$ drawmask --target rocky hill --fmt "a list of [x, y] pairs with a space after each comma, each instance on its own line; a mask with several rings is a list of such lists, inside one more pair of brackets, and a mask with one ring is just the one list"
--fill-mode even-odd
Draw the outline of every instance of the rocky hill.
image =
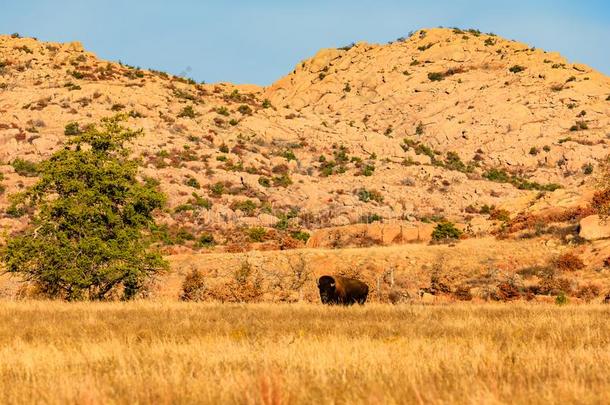
[[[167, 244], [183, 246], [172, 251], [218, 245], [217, 250], [242, 251], [251, 243], [261, 249], [286, 249], [302, 246], [311, 233], [310, 245], [323, 246], [336, 239], [329, 227], [344, 226], [340, 244], [387, 242], [409, 242], [429, 238], [431, 224], [444, 218], [459, 223], [471, 236], [483, 235], [499, 227], [503, 220], [529, 208], [578, 203], [589, 188], [599, 160], [607, 155], [610, 130], [610, 78], [584, 65], [570, 63], [559, 55], [473, 30], [426, 29], [387, 45], [356, 44], [340, 49], [324, 49], [269, 87], [198, 84], [192, 80], [102, 60], [77, 43], [61, 44], [0, 35], [0, 226], [8, 232], [21, 228], [27, 219], [11, 214], [8, 196], [35, 181], [35, 163], [49, 156], [72, 135], [110, 115], [126, 114], [128, 126], [145, 130], [131, 149], [141, 159], [143, 175], [155, 178], [169, 197], [169, 207], [160, 217], [159, 237]], [[400, 228], [400, 239], [374, 236], [351, 224], [378, 222]]]

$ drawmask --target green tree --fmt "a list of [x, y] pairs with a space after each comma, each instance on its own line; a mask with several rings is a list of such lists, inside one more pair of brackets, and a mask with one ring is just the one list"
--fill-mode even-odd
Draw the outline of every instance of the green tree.
[[10, 238], [1, 255], [8, 272], [22, 275], [26, 281], [33, 282], [47, 297], [71, 300], [104, 300], [122, 291], [123, 299], [130, 299], [141, 289], [144, 281], [168, 266], [159, 253], [150, 250], [149, 230], [154, 224], [153, 211], [164, 206], [165, 198], [152, 180], [139, 181], [137, 161], [129, 159], [124, 143], [140, 135], [142, 131], [133, 131], [122, 126], [123, 115], [102, 120], [100, 128], [92, 127], [70, 139], [65, 147], [40, 164], [38, 182], [24, 192], [14, 196], [13, 205], [22, 212], [31, 212], [31, 222], [26, 230]]

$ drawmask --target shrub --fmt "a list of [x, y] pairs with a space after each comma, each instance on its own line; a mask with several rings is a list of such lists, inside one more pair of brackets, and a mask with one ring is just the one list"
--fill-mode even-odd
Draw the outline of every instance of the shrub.
[[465, 172], [471, 172], [473, 168], [463, 163], [459, 155], [455, 152], [449, 151], [451, 152], [447, 152], [446, 157], [444, 164], [445, 168], [456, 171]]
[[264, 99], [262, 105], [263, 108], [268, 109], [266, 108], [271, 108], [272, 106], [272, 105], [269, 99]]
[[180, 297], [181, 301], [203, 301], [205, 297], [206, 288], [205, 279], [202, 273], [198, 270], [194, 269], [189, 273], [186, 276], [182, 284], [182, 291]]
[[531, 147], [530, 151], [529, 152], [530, 155], [534, 156], [538, 155], [539, 151], [539, 149], [535, 147]]
[[594, 168], [593, 164], [589, 163], [588, 163], [584, 165], [583, 164], [582, 170], [583, 168], [583, 172], [585, 175], [589, 175], [593, 173]]
[[310, 234], [304, 231], [295, 231], [297, 232], [292, 232], [291, 236], [295, 239], [302, 241], [306, 243], [310, 237]]
[[73, 136], [81, 134], [82, 132], [77, 122], [70, 122], [65, 126], [64, 133], [67, 136]]
[[182, 204], [174, 208], [174, 213], [178, 213], [190, 211], [194, 211], [196, 209], [193, 205], [189, 204]]
[[193, 188], [200, 189], [201, 187], [200, 182], [199, 184], [198, 180], [193, 177], [190, 177], [185, 180], [184, 184], [188, 186]]
[[252, 114], [252, 110], [250, 106], [243, 104], [245, 105], [241, 105], [238, 107], [238, 111], [243, 115], [250, 115]]
[[376, 190], [372, 190], [360, 189], [357, 193], [359, 200], [363, 202], [376, 201], [374, 202], [382, 203], [384, 198], [383, 197], [380, 192]]
[[487, 171], [482, 176], [491, 181], [498, 182], [503, 182], [501, 183], [509, 182], [511, 178], [508, 174], [504, 169], [500, 169], [494, 168]]
[[432, 234], [432, 239], [435, 241], [452, 240], [456, 240], [460, 238], [462, 234], [462, 230], [461, 232], [453, 223], [447, 221], [437, 224]]
[[192, 106], [188, 105], [190, 106], [185, 106], [178, 115], [179, 118], [191, 118], [191, 119], [195, 118], [197, 114], [196, 113]]
[[212, 204], [210, 200], [206, 198], [200, 197], [197, 193], [193, 192], [192, 195], [193, 198], [190, 201], [190, 203], [197, 207], [204, 208], [209, 210], [212, 206]]
[[261, 186], [266, 187], [270, 187], [271, 185], [271, 181], [268, 177], [262, 176], [260, 178], [259, 176], [258, 182]]
[[509, 70], [511, 73], [515, 73], [515, 74], [523, 71], [527, 68], [524, 67], [519, 65], [515, 65], [511, 67], [510, 66]]
[[210, 191], [211, 191], [214, 196], [219, 197], [225, 192], [225, 187], [224, 183], [220, 182], [218, 182], [209, 186]]
[[508, 210], [502, 209], [495, 209], [491, 211], [489, 219], [494, 220], [498, 220], [503, 222], [507, 222], [510, 221], [510, 213]]
[[565, 294], [565, 293], [562, 292], [557, 295], [555, 299], [555, 304], [560, 306], [565, 305], [568, 303], [568, 298]]
[[216, 111], [219, 115], [228, 116], [230, 115], [229, 111], [226, 106], [223, 106], [216, 108]]
[[249, 200], [239, 201], [233, 202], [230, 207], [233, 210], [239, 210], [243, 212], [248, 216], [252, 216], [255, 212], [257, 208], [256, 204], [251, 200], [247, 199]]
[[584, 268], [585, 266], [582, 260], [578, 256], [571, 252], [568, 252], [561, 255], [554, 259], [552, 263], [555, 268], [559, 271], [574, 271], [579, 270]]
[[273, 178], [273, 183], [275, 187], [287, 187], [291, 185], [292, 181], [290, 177], [287, 173], [285, 173], [280, 176], [277, 176]]
[[366, 177], [372, 176], [375, 170], [375, 166], [371, 164], [366, 164], [368, 165], [363, 166], [361, 173], [364, 176], [368, 176]]
[[431, 72], [427, 74], [429, 81], [439, 81], [443, 80], [444, 77], [442, 73], [438, 72]]
[[296, 156], [292, 150], [288, 149], [282, 153], [282, 157], [289, 161], [294, 160], [296, 161], [297, 160]]
[[247, 235], [251, 242], [263, 242], [267, 234], [267, 232], [265, 228], [261, 227], [252, 227], [247, 230]]
[[601, 289], [599, 285], [590, 283], [580, 285], [575, 293], [576, 297], [580, 298], [588, 302], [600, 295]]
[[361, 223], [370, 224], [374, 222], [381, 222], [383, 218], [379, 215], [375, 213], [367, 213], [369, 214], [365, 214], [360, 217], [360, 221]]
[[16, 158], [11, 164], [17, 174], [26, 177], [36, 177], [39, 173], [39, 165], [33, 162], [25, 160], [20, 158]]
[[472, 294], [469, 287], [466, 285], [460, 285], [454, 290], [453, 294], [455, 298], [461, 301], [471, 301], [473, 298]]
[[513, 280], [509, 280], [500, 283], [497, 285], [497, 289], [496, 298], [501, 301], [510, 301], [521, 298], [521, 293], [518, 287]]
[[215, 240], [212, 234], [205, 232], [199, 236], [198, 240], [198, 245], [201, 247], [211, 247], [215, 245]]
[[109, 298], [120, 289], [125, 300], [134, 297], [149, 277], [167, 268], [167, 264], [158, 253], [149, 250], [150, 238], [144, 236], [155, 226], [153, 212], [164, 205], [165, 196], [158, 191], [154, 182], [146, 180], [140, 183], [137, 176], [138, 168], [137, 162], [129, 159], [124, 144], [141, 133], [124, 128], [119, 117], [103, 119], [101, 129], [93, 127], [69, 141], [66, 147], [53, 154], [51, 158], [40, 165], [40, 180], [20, 196], [19, 208], [30, 208], [33, 212], [29, 226], [24, 232], [10, 238], [2, 256], [7, 272], [18, 274], [34, 284], [48, 297], [70, 300]]

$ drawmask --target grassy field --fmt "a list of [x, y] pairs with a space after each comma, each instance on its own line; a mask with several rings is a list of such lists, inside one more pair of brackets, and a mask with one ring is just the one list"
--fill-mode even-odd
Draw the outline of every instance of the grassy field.
[[565, 306], [514, 304], [429, 306], [417, 305], [401, 306], [375, 305], [347, 308], [330, 308], [317, 305], [231, 305], [139, 302], [131, 303], [103, 303], [5, 302], [0, 304], [0, 403], [262, 403], [266, 404], [313, 403], [610, 403], [610, 306]]

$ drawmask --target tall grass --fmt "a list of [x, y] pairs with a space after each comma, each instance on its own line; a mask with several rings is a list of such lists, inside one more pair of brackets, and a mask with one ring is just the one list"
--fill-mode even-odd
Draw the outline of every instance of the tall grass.
[[405, 306], [369, 305], [364, 307], [332, 308], [309, 304], [279, 305], [266, 304], [238, 305], [139, 302], [73, 304], [40, 302], [8, 302], [0, 304], [0, 403], [146, 403], [338, 403], [608, 403], [610, 399], [610, 308], [599, 305], [554, 307], [542, 305], [502, 304], [434, 306], [412, 305]]

